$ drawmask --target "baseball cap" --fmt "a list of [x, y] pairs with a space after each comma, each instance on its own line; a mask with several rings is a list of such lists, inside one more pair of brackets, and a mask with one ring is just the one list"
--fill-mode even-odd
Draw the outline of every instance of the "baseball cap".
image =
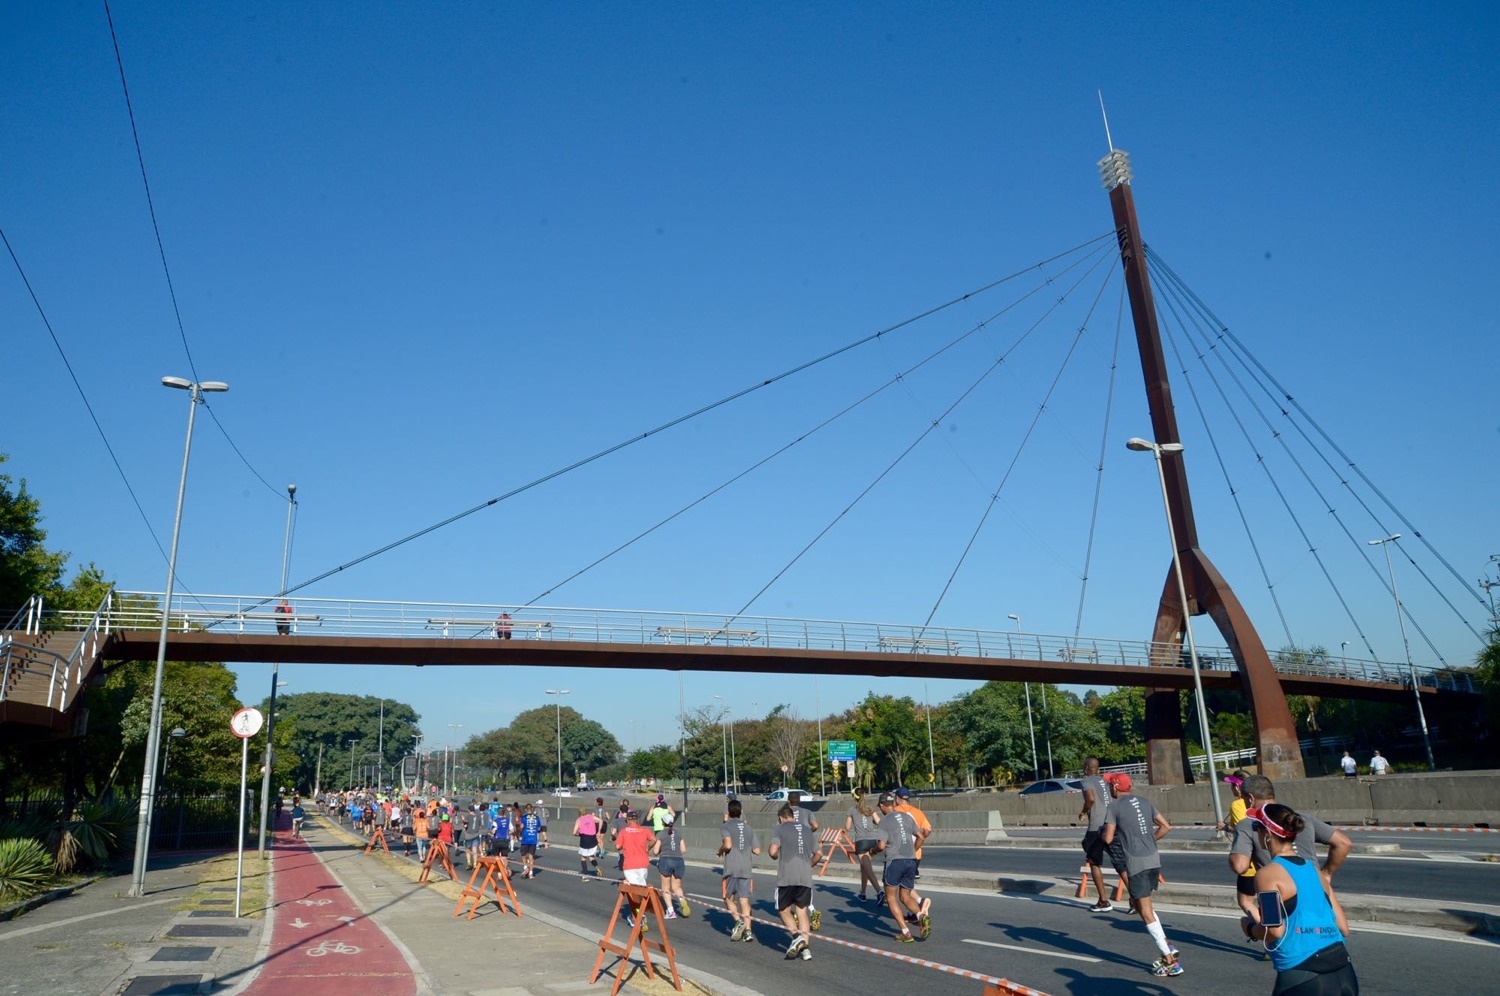
[[895, 796], [902, 798], [909, 798], [910, 794], [910, 790], [905, 787], [898, 787], [894, 792]]
[[896, 801], [896, 797], [888, 792], [880, 795], [878, 803], [882, 805], [894, 805]]
[[627, 820], [639, 820], [640, 816], [638, 811], [634, 809], [629, 809], [626, 813]]
[[1131, 791], [1133, 783], [1129, 775], [1124, 773], [1114, 773], [1110, 783], [1116, 792], [1127, 792]]

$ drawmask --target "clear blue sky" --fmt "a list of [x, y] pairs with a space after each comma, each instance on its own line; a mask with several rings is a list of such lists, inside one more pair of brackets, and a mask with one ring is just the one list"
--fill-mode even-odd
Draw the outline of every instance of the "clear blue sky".
[[[1497, 359], [1497, 15], [1492, 5], [897, 4], [260, 4], [256, 6], [117, 3], [112, 9], [172, 288], [165, 279], [102, 3], [0, 8], [0, 223], [31, 285], [4, 259], [0, 297], [10, 400], [2, 448], [43, 504], [51, 543], [131, 589], [161, 590], [166, 565], [92, 424], [41, 316], [44, 312], [163, 546], [171, 533], [186, 397], [158, 386], [164, 374], [229, 381], [195, 438], [178, 576], [193, 593], [271, 594], [279, 581], [287, 482], [300, 489], [293, 584], [671, 419], [1108, 232], [1113, 222], [1094, 165], [1107, 149], [1095, 89], [1103, 89], [1116, 145], [1132, 152], [1144, 236], [1468, 582], [1468, 593], [1414, 543], [1407, 548], [1460, 611], [1448, 610], [1404, 560], [1402, 594], [1445, 660], [1468, 663], [1487, 614], [1472, 597], [1496, 539]], [[1029, 631], [1146, 638], [1168, 555], [1153, 465], [1122, 442], [1150, 432], [1134, 353], [1122, 352], [1108, 431], [1103, 426], [1120, 284], [1054, 265], [1045, 291], [936, 362], [616, 558], [548, 596], [548, 604], [725, 612], [742, 607], [1008, 348], [1011, 357], [751, 607], [758, 614], [905, 622], [926, 619], [1002, 478], [1001, 498], [933, 618], [941, 625], [1006, 628], [1015, 612]], [[1001, 287], [304, 590], [310, 596], [494, 603], [527, 601], [1019, 299], [1023, 284]], [[1358, 547], [1403, 523], [1372, 520], [1333, 482], [1345, 535], [1284, 459], [1275, 471], [1311, 538], [1298, 532], [1226, 416], [1207, 417], [1297, 643], [1362, 646], [1307, 547], [1316, 545], [1379, 656], [1402, 658], [1390, 596]], [[670, 673], [448, 672], [287, 667], [288, 690], [378, 693], [415, 704], [433, 743], [499, 726], [558, 686], [631, 746], [674, 739], [677, 681]], [[1172, 364], [1203, 545], [1235, 586], [1273, 649], [1287, 640], [1205, 428]], [[786, 701], [813, 716], [813, 679], [687, 676], [689, 708], [724, 694], [742, 715]], [[923, 696], [919, 680], [821, 680], [824, 712], [876, 691]], [[1102, 442], [1103, 494], [1081, 623], [1078, 599]], [[242, 666], [241, 696], [260, 700], [270, 668]], [[1059, 384], [1035, 430], [1029, 426], [1060, 369]], [[966, 686], [932, 682], [935, 703]], [[1067, 301], [1027, 336], [1049, 301]], [[1414, 636], [1419, 663], [1438, 658]]]

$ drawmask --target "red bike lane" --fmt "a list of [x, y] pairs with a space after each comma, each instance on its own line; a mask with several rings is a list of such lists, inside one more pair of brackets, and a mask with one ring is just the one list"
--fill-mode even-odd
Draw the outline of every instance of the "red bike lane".
[[291, 836], [289, 822], [286, 830], [276, 830], [273, 857], [271, 940], [264, 964], [245, 992], [249, 996], [284, 996], [289, 992], [315, 992], [323, 996], [378, 992], [383, 996], [407, 996], [416, 992], [416, 978], [402, 951], [387, 932], [355, 903], [303, 838]]

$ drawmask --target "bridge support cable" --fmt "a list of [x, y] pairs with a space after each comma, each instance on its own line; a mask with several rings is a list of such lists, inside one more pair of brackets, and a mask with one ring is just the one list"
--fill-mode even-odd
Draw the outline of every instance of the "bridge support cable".
[[[1190, 340], [1195, 332], [1203, 344], [1196, 355], [1264, 475], [1321, 571], [1329, 587], [1372, 658], [1376, 656], [1368, 637], [1283, 488], [1276, 479], [1267, 460], [1208, 361], [1206, 354], [1214, 356], [1286, 457], [1301, 474], [1304, 481], [1323, 504], [1324, 511], [1334, 519], [1352, 544], [1357, 544], [1347, 525], [1304, 464], [1290, 448], [1284, 434], [1278, 431], [1229, 361], [1236, 358], [1231, 350], [1218, 350], [1212, 336], [1198, 319], [1202, 315], [1192, 305], [1185, 288], [1175, 274], [1163, 265], [1164, 278], [1162, 285], [1169, 307], [1182, 323]], [[1292, 635], [1246, 514], [1215, 441], [1214, 449], [1236, 508], [1282, 623], [1289, 644], [1296, 647], [1299, 643]], [[1205, 430], [1213, 441], [1213, 433], [1200, 401], [1198, 405]], [[1183, 373], [1192, 385], [1190, 376], [1184, 364]], [[1254, 381], [1255, 373], [1241, 364]]]
[[[1235, 358], [1250, 375], [1252, 382], [1276, 405], [1277, 409], [1379, 529], [1389, 532], [1389, 526], [1364, 499], [1316, 441], [1303, 429], [1303, 420], [1334, 450], [1371, 490], [1421, 542], [1468, 592], [1468, 584], [1373, 483], [1347, 456], [1330, 437], [1275, 379], [1266, 368], [1226, 327], [1222, 326], [1196, 295], [1165, 264], [1160, 263], [1169, 281], [1196, 312], [1212, 323], [1226, 343], [1226, 352]], [[1370, 557], [1364, 543], [1358, 539], [1317, 487], [1287, 446], [1284, 437], [1262, 413], [1268, 431], [1281, 443], [1283, 450], [1294, 463], [1340, 525], [1349, 541], [1378, 582], [1390, 593], [1389, 581]], [[1482, 636], [1423, 567], [1407, 552], [1408, 561], [1430, 589], [1477, 639], [1483, 641]], [[1447, 665], [1441, 653], [1422, 627], [1406, 613], [1432, 654]], [[1469, 591], [1481, 608], [1486, 605], [1477, 592]], [[1366, 639], [1366, 646], [1373, 658], [1375, 653]], [[1286, 406], [1290, 402], [1296, 414]], [[1268, 385], [1274, 386], [1280, 397]]]
[[521, 604], [527, 607], [535, 604], [683, 515], [846, 416], [897, 384], [905, 384], [912, 375], [972, 337], [984, 331], [1010, 311], [1048, 285], [1044, 282], [1021, 295], [1000, 310], [979, 321], [911, 365], [899, 371], [886, 381], [697, 498], [626, 540], [593, 561]]
[[1123, 337], [1127, 302], [1125, 289], [1122, 282], [1117, 308], [1115, 334], [1112, 348], [1101, 430], [1099, 455], [1096, 462], [1095, 481], [1083, 567], [1073, 636], [1076, 640], [1081, 633], [1087, 593], [1102, 498], [1105, 466], [1112, 430], [1111, 422], [1114, 396], [1118, 378], [1119, 358]]
[[[742, 616], [815, 545], [825, 536], [930, 435], [988, 380], [1035, 331], [1039, 326], [1068, 297], [1066, 293], [1056, 301], [1013, 342], [936, 417], [930, 420], [917, 436], [867, 485], [738, 610], [729, 616], [730, 622]], [[1068, 289], [1068, 294], [1074, 291], [1109, 257], [1101, 254], [1100, 258], [1090, 265]], [[923, 628], [930, 624], [931, 615]]]
[[859, 348], [1018, 279], [1028, 273], [1096, 246], [1113, 236], [1112, 232], [1096, 237], [901, 320], [730, 394], [609, 446], [445, 518], [287, 588], [285, 593], [290, 594], [320, 582], [480, 512], [596, 462], [652, 437], [658, 435]]
[[[1294, 410], [1339, 459], [1402, 524], [1483, 609], [1489, 609], [1484, 599], [1391, 500], [1265, 366], [1235, 333], [1216, 316], [1167, 266], [1153, 256], [1154, 265], [1159, 265], [1184, 287], [1186, 294], [1246, 366], [1258, 372], [1256, 381], [1277, 406], [1283, 416], [1306, 438], [1306, 433], [1292, 415]], [[1309, 439], [1309, 444], [1380, 529], [1390, 532], [1388, 527], [1353, 488], [1343, 472]], [[1454, 606], [1454, 613], [1478, 639], [1484, 639]], [[1445, 603], [1453, 606], [1424, 572], [1423, 577]]]
[[[949, 576], [923, 623], [923, 629], [930, 626], [972, 549], [1040, 422], [1047, 412], [1049, 403], [1089, 327], [1089, 320], [1093, 315], [1109, 283], [1114, 267], [1113, 261], [1109, 271], [1095, 292], [1086, 310], [1084, 320], [1076, 330], [1031, 420], [1016, 447], [982, 511]], [[1099, 263], [1092, 266], [1028, 328], [1015, 344], [1016, 348], [1056, 311], [1072, 292], [1078, 289], [1085, 278], [1097, 271]]]

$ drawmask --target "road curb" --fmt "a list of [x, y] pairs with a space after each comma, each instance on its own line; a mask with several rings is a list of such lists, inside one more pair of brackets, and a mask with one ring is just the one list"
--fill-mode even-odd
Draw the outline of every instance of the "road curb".
[[6, 922], [51, 902], [68, 896], [81, 889], [98, 881], [105, 876], [96, 874], [77, 882], [51, 889], [11, 906], [0, 909], [0, 922]]

